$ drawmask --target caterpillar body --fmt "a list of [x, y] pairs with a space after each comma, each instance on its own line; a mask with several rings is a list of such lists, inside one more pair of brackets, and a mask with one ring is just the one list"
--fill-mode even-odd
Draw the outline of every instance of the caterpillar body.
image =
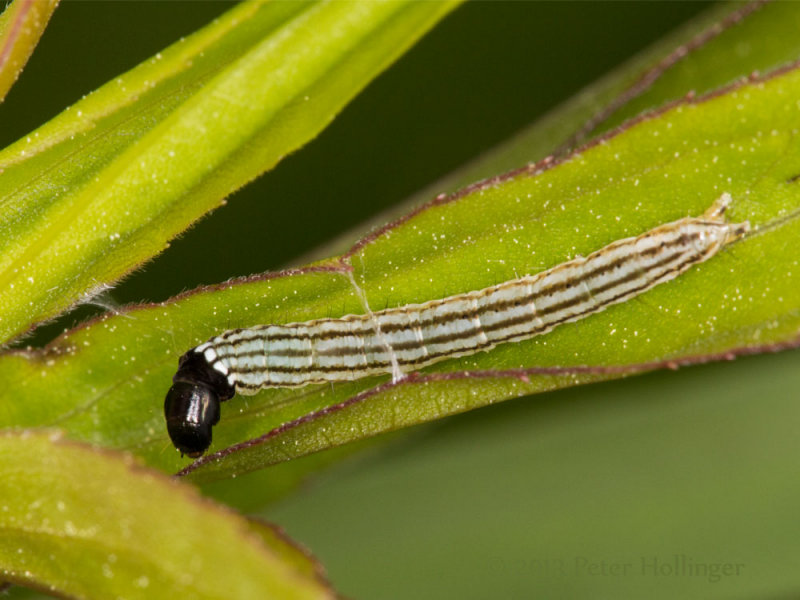
[[419, 304], [411, 304], [369, 313], [280, 325], [265, 325], [227, 331], [186, 352], [181, 359], [164, 405], [168, 431], [177, 449], [190, 456], [200, 456], [211, 443], [211, 427], [219, 421], [219, 403], [232, 397], [235, 393], [252, 394], [267, 387], [297, 387], [318, 383], [353, 380], [374, 375], [391, 373], [397, 378], [402, 373], [445, 360], [489, 350], [499, 344], [523, 340], [545, 333], [562, 324], [578, 320], [625, 301], [674, 278], [695, 265], [711, 258], [724, 246], [749, 232], [749, 222], [728, 223], [723, 216], [732, 199], [725, 193], [700, 217], [691, 217], [664, 224], [635, 237], [617, 240], [585, 257], [578, 257], [533, 275], [507, 281], [490, 287]]

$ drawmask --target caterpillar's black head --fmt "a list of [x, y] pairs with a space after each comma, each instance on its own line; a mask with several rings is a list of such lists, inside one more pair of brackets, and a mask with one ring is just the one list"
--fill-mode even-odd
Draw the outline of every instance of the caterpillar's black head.
[[234, 391], [223, 374], [210, 366], [203, 355], [193, 349], [182, 356], [179, 363], [179, 368], [173, 379], [173, 383], [166, 396], [164, 407], [168, 433], [175, 447], [183, 454], [193, 457], [200, 457], [212, 443], [212, 428], [220, 419], [220, 402], [233, 397]]
[[167, 393], [164, 408], [169, 436], [177, 449], [191, 457], [198, 457], [203, 454], [210, 445], [212, 440], [212, 426], [218, 422], [220, 414], [220, 400], [215, 391], [204, 383], [193, 383], [185, 381], [176, 381]]

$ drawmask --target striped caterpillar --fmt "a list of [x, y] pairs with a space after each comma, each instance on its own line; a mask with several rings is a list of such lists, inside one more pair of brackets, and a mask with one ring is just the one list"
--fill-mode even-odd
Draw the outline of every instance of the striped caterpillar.
[[414, 370], [445, 360], [489, 350], [499, 344], [524, 340], [550, 331], [560, 324], [575, 321], [632, 298], [714, 256], [725, 245], [743, 236], [751, 228], [748, 222], [729, 224], [723, 216], [732, 199], [726, 192], [699, 218], [685, 218], [659, 226], [639, 236], [617, 240], [585, 257], [577, 257], [535, 275], [514, 279], [480, 290], [369, 313], [280, 325], [265, 325], [227, 331], [184, 353], [164, 403], [168, 432], [176, 448], [193, 458], [202, 455], [211, 443], [211, 427], [219, 421], [220, 402], [230, 399], [235, 393], [252, 394], [267, 387], [297, 387], [318, 383], [354, 380], [373, 375], [392, 373], [397, 380], [404, 370]]

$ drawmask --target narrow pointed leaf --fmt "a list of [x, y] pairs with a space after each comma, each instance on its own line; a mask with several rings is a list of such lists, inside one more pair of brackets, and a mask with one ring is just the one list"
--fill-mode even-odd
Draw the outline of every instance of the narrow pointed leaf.
[[225, 196], [270, 167], [318, 133], [352, 97], [450, 9], [451, 2], [244, 2], [193, 36], [178, 43], [90, 95], [35, 132], [0, 153], [0, 343], [102, 289], [165, 248], [168, 241], [203, 214], [220, 204]]
[[257, 598], [330, 598], [334, 595], [320, 577], [316, 564], [264, 523], [250, 522], [200, 497], [193, 489], [132, 463], [131, 458], [56, 439], [51, 435], [26, 432], [0, 434], [0, 505], [0, 578], [77, 598]]
[[793, 132], [800, 127], [800, 70], [790, 69], [765, 80], [748, 82], [709, 98], [685, 102], [641, 121], [559, 163], [547, 162], [435, 202], [354, 248], [347, 256], [311, 268], [237, 282], [183, 296], [168, 304], [143, 307], [98, 321], [63, 336], [44, 351], [8, 353], [0, 361], [0, 389], [7, 390], [0, 407], [0, 424], [61, 427], [73, 438], [135, 451], [150, 464], [170, 470], [184, 465], [163, 432], [162, 401], [182, 352], [222, 330], [261, 323], [282, 323], [363, 312], [347, 272], [350, 266], [373, 309], [423, 301], [472, 290], [544, 269], [683, 216], [702, 214], [722, 192], [734, 197], [731, 220], [749, 219], [756, 233], [675, 280], [623, 304], [529, 341], [502, 345], [493, 351], [434, 365], [426, 373], [489, 372], [482, 379], [455, 375], [450, 381], [418, 380], [394, 387], [376, 389], [389, 375], [347, 384], [266, 391], [249, 398], [237, 397], [225, 404], [212, 451], [245, 443], [199, 464], [193, 475], [202, 480], [217, 479], [351, 441], [512, 397], [612, 376], [598, 373], [522, 377], [517, 369], [537, 367], [626, 366], [704, 355], [793, 339], [800, 327], [800, 296], [792, 244], [798, 234], [800, 151]]

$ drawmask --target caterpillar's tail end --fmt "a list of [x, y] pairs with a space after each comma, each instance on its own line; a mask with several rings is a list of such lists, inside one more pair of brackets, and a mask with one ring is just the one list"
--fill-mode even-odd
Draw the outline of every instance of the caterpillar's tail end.
[[745, 221], [738, 223], [732, 223], [728, 224], [725, 218], [725, 214], [732, 201], [731, 193], [725, 192], [715, 201], [703, 215], [704, 220], [726, 225], [726, 234], [724, 244], [728, 244], [745, 236], [751, 229], [750, 221]]
[[729, 192], [725, 192], [716, 200], [714, 202], [704, 214], [703, 218], [710, 221], [723, 222], [725, 212], [732, 202], [732, 198]]

